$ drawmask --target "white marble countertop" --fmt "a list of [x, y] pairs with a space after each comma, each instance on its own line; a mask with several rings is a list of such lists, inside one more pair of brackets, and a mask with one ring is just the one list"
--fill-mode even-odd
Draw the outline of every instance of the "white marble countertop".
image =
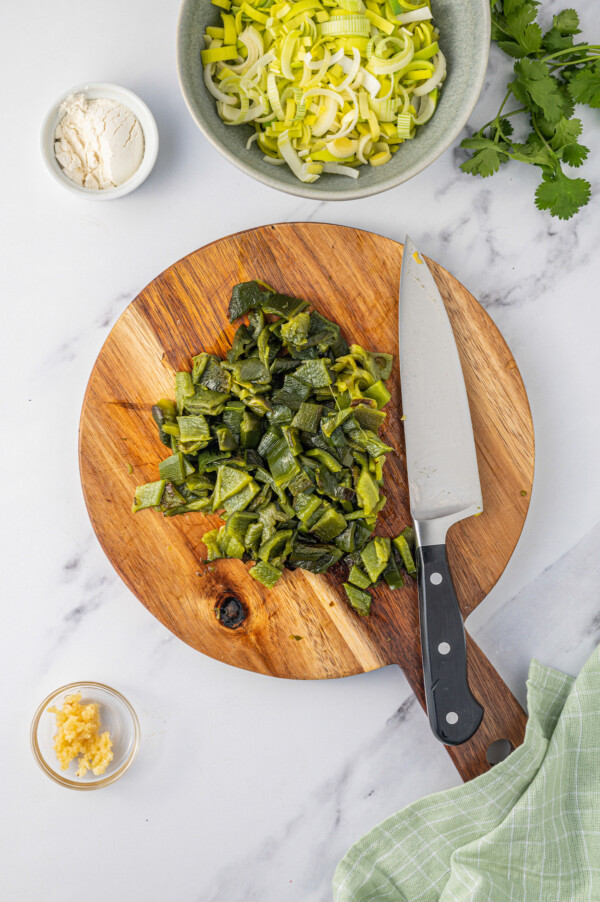
[[[537, 466], [530, 512], [520, 543], [499, 584], [470, 620], [468, 627], [522, 702], [530, 657], [575, 673], [599, 640], [600, 531], [598, 398], [600, 157], [598, 112], [581, 111], [592, 160], [584, 168], [593, 183], [594, 198], [578, 217], [566, 224], [536, 211], [532, 199], [538, 173], [513, 165], [486, 182], [459, 173], [456, 146], [410, 183], [375, 198], [341, 205], [301, 201], [260, 186], [224, 162], [196, 130], [178, 90], [174, 54], [178, 0], [155, 4], [109, 0], [99, 5], [39, 1], [2, 8], [4, 107], [11, 128], [3, 134], [1, 291], [5, 500], [2, 506], [4, 627], [0, 633], [0, 664], [5, 691], [0, 786], [3, 838], [0, 848], [0, 896], [7, 901], [131, 900], [193, 902], [327, 902], [334, 866], [352, 842], [378, 821], [419, 796], [458, 783], [457, 774], [396, 666], [355, 678], [325, 682], [281, 681], [234, 669], [194, 652], [160, 626], [121, 582], [95, 540], [84, 506], [77, 466], [77, 428], [84, 390], [93, 362], [114, 321], [141, 288], [168, 265], [199, 246], [239, 229], [285, 220], [318, 220], [358, 226], [402, 240], [407, 229], [423, 251], [447, 267], [480, 299], [509, 342], [526, 383], [536, 428]], [[37, 135], [47, 107], [65, 88], [87, 80], [115, 81], [140, 93], [155, 113], [162, 142], [156, 169], [142, 188], [120, 202], [97, 204], [73, 198], [50, 180], [40, 161]], [[98, 793], [73, 793], [56, 786], [37, 768], [29, 748], [29, 722], [41, 698], [60, 684], [80, 678], [108, 682], [129, 697], [140, 716], [143, 734], [140, 756], [126, 778]], [[481, 123], [495, 110], [504, 81], [489, 80], [471, 122]], [[600, 13], [592, 0], [578, 0], [586, 34], [599, 36]], [[507, 65], [493, 52], [489, 74]]]

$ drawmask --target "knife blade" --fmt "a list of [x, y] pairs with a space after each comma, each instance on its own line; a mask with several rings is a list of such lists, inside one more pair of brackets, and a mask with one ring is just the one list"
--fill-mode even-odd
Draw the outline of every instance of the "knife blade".
[[425, 693], [430, 724], [434, 733], [444, 744], [455, 745], [467, 741], [478, 728], [484, 713], [468, 685], [464, 626], [447, 560], [446, 535], [451, 525], [483, 510], [481, 491], [469, 404], [454, 334], [442, 299], [430, 270], [411, 239], [407, 237], [403, 253], [399, 297], [399, 337], [402, 404], [411, 516], [415, 527], [418, 591]]

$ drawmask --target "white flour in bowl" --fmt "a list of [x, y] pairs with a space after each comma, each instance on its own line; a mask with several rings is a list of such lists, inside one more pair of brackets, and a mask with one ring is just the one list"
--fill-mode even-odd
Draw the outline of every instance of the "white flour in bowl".
[[77, 184], [90, 189], [99, 190], [116, 187], [128, 180], [140, 166], [144, 152], [144, 136], [139, 121], [127, 107], [116, 101], [104, 98], [92, 99], [81, 93], [69, 96], [60, 106], [60, 119], [55, 132], [55, 157], [67, 176]]

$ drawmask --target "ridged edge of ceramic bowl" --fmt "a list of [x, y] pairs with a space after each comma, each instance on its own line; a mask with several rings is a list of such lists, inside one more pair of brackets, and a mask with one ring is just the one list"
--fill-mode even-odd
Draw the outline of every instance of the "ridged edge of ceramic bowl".
[[[375, 184], [359, 185], [360, 177], [352, 187], [333, 191], [316, 187], [321, 180], [311, 184], [284, 182], [261, 171], [229, 149], [210, 127], [203, 116], [199, 114], [194, 104], [184, 67], [187, 20], [192, 13], [192, 9], [200, 0], [183, 0], [177, 23], [177, 45], [176, 56], [178, 80], [185, 103], [195, 123], [212, 146], [233, 165], [247, 175], [270, 187], [298, 197], [321, 201], [354, 200], [372, 196], [398, 186], [421, 172], [435, 161], [450, 147], [465, 125], [479, 98], [484, 82], [489, 56], [491, 21], [489, 0], [477, 0], [481, 13], [483, 34], [480, 52], [475, 60], [469, 90], [464, 94], [461, 106], [461, 112], [444, 134], [443, 139], [437, 143], [417, 161], [399, 172], [378, 178]], [[384, 176], [385, 166], [377, 171]]]

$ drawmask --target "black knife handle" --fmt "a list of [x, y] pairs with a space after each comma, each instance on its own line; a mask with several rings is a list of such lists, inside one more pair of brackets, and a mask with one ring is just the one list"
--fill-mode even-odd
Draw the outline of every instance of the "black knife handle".
[[471, 693], [467, 677], [466, 643], [464, 625], [449, 569], [445, 543], [416, 548], [424, 682], [428, 716], [432, 730], [439, 740], [447, 745], [456, 745], [466, 742], [475, 733], [481, 722], [484, 710]]

